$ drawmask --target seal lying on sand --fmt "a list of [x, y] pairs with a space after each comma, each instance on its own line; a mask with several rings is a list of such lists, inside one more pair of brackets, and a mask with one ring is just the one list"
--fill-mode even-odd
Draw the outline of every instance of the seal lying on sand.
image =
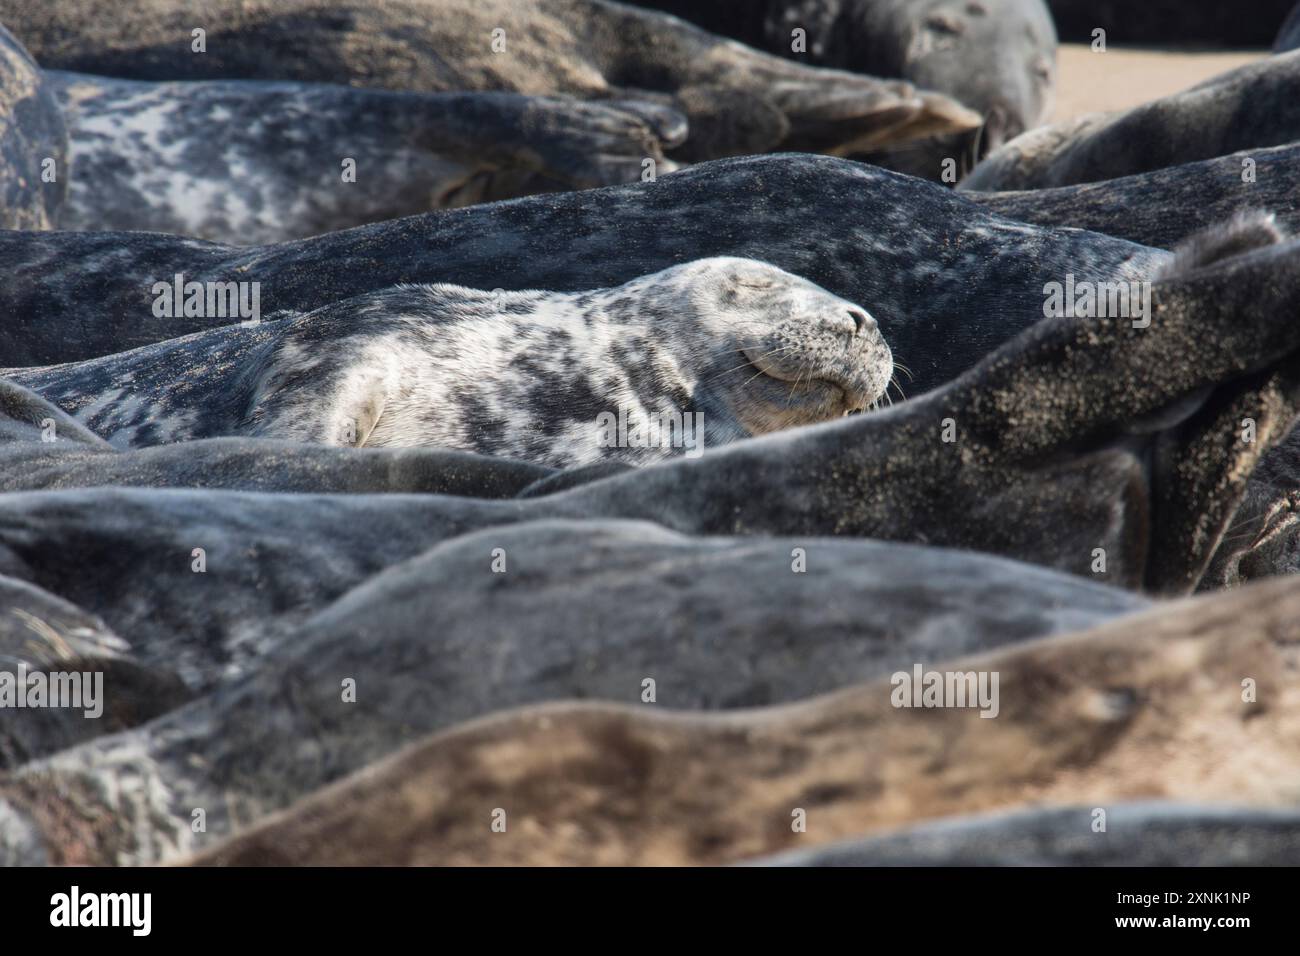
[[68, 172], [66, 159], [68, 140], [63, 118], [49, 82], [25, 50], [4, 27], [0, 25], [0, 229], [48, 229], [53, 227], [67, 188]]
[[682, 115], [651, 103], [597, 103], [496, 93], [429, 94], [368, 90], [335, 85], [238, 81], [151, 83], [48, 71], [46, 78], [58, 95], [68, 123], [73, 172], [68, 198], [59, 216], [59, 228], [169, 232], [241, 245], [282, 241], [437, 209], [568, 187], [582, 188], [637, 181], [649, 159], [660, 174], [676, 168], [662, 156], [662, 146], [678, 144], [687, 134]]
[[1006, 192], [965, 191], [961, 195], [1003, 216], [1041, 225], [1066, 226], [1092, 230], [1158, 248], [1171, 248], [1194, 233], [1249, 209], [1273, 210], [1278, 225], [1289, 234], [1300, 234], [1300, 142], [1272, 148], [1244, 151], [1225, 156], [1098, 182], [1054, 188]]
[[1121, 112], [1089, 114], [1026, 133], [989, 155], [958, 185], [961, 190], [1014, 190], [1048, 188], [1115, 178], [1217, 157], [1244, 150], [1282, 145], [1300, 140], [1300, 51], [1264, 58], [1215, 77], [1189, 89]]
[[[90, 846], [76, 846], [49, 828], [50, 855], [66, 862], [152, 862], [211, 842], [429, 732], [508, 706], [578, 697], [637, 703], [652, 685], [656, 706], [716, 710], [783, 703], [926, 663], [1086, 627], [1144, 608], [1148, 602], [1118, 590], [1016, 563], [939, 549], [848, 540], [687, 538], [637, 521], [532, 522], [458, 537], [368, 580], [288, 634], [254, 673], [138, 731], [97, 742], [28, 767], [14, 780], [18, 791], [45, 786], [38, 819], [51, 820], [61, 793], [102, 824]], [[341, 677], [355, 679], [360, 706], [342, 701]], [[195, 807], [206, 810], [206, 834], [194, 834], [188, 824]], [[494, 547], [508, 556], [504, 573], [485, 571]], [[808, 559], [804, 572], [791, 570], [796, 547]]]
[[[732, 715], [699, 715], [642, 705], [554, 704], [498, 714], [438, 734], [306, 798], [193, 859], [206, 865], [602, 864], [720, 864], [834, 841], [953, 814], [1066, 802], [1099, 806], [1150, 798], [1294, 808], [1294, 767], [1300, 758], [1300, 585], [1289, 579], [1163, 607], [1077, 633], [924, 669], [939, 674], [939, 692], [928, 705], [909, 671], [787, 707]], [[981, 719], [996, 704], [996, 719]]]
[[649, 183], [487, 204], [374, 225], [297, 242], [240, 250], [169, 236], [111, 233], [0, 233], [0, 315], [0, 365], [44, 365], [117, 352], [247, 318], [219, 310], [200, 316], [156, 316], [156, 282], [230, 282], [259, 283], [261, 310], [268, 317], [278, 310], [307, 311], [345, 298], [403, 283], [449, 282], [480, 289], [523, 288], [569, 291], [609, 287], [689, 260], [717, 256], [754, 258], [808, 279], [846, 300], [867, 304], [898, 362], [912, 370], [909, 396], [946, 381], [1044, 315], [1045, 284], [1064, 281], [1129, 282], [1147, 279], [1170, 253], [1091, 233], [1025, 225], [989, 214], [946, 188], [829, 156], [784, 156], [738, 159], [693, 167]]
[[[637, 0], [638, 5], [665, 10], [717, 33], [733, 36], [752, 46], [800, 61], [875, 75], [902, 77], [925, 89], [946, 93], [985, 116], [980, 146], [984, 153], [1042, 122], [1051, 112], [1055, 89], [1056, 31], [1042, 0], [979, 0], [973, 3], [950, 0], [764, 0], [717, 0], [704, 4], [687, 0]], [[804, 48], [793, 49], [796, 30], [803, 30]], [[940, 171], [937, 165], [919, 174], [938, 179]]]
[[876, 405], [894, 373], [890, 352], [868, 312], [786, 272], [752, 260], [715, 257], [688, 263], [608, 289], [582, 293], [519, 292], [496, 294], [451, 286], [407, 286], [343, 301], [302, 316], [250, 326], [230, 326], [112, 356], [42, 369], [0, 371], [54, 401], [118, 447], [141, 446], [236, 434], [327, 444], [442, 447], [517, 458], [558, 468], [612, 459], [642, 464], [767, 432], [837, 417]]
[[[711, 35], [672, 17], [598, 0], [389, 0], [379, 5], [363, 0], [208, 0], [198, 13], [187, 0], [141, 0], [125, 8], [104, 0], [74, 0], [35, 9], [23, 0], [0, 0], [0, 15], [44, 67], [147, 80], [253, 79], [335, 83], [423, 92], [480, 90], [606, 98], [657, 93], [665, 104], [675, 102], [690, 118], [690, 134], [678, 155], [689, 161], [779, 149], [846, 152], [978, 128], [981, 117], [945, 95], [919, 91], [910, 84], [795, 64]], [[193, 52], [195, 28], [206, 30], [204, 53]]]

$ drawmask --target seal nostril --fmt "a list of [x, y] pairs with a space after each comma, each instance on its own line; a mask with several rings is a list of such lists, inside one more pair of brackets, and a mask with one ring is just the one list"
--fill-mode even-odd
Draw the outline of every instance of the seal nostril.
[[864, 330], [874, 327], [874, 320], [863, 311], [855, 309], [849, 309], [847, 312], [854, 322], [855, 330], [855, 334], [861, 334]]

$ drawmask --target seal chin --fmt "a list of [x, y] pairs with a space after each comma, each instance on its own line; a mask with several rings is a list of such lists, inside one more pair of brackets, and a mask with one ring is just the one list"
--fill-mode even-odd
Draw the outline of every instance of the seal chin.
[[868, 410], [882, 397], [892, 374], [892, 357], [861, 356], [863, 367], [847, 365], [843, 368], [823, 368], [811, 369], [804, 363], [783, 364], [773, 358], [770, 352], [758, 352], [741, 349], [755, 375], [778, 387], [788, 416], [805, 419], [805, 423], [820, 421]]

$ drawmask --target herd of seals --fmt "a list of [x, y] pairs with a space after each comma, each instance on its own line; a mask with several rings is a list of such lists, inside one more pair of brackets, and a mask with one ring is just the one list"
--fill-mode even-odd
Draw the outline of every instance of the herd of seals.
[[[1051, 123], [1057, 38], [1093, 21], [1122, 45], [1127, 14], [1103, 0], [773, 0], [712, 5], [594, 0], [140, 0], [0, 1], [0, 687], [0, 861], [10, 864], [377, 865], [397, 864], [1160, 865], [1300, 863], [1300, 657], [1300, 64], [1279, 6], [1256, 62], [1139, 108]], [[1163, 40], [1204, 39], [1215, 18], [1193, 2]], [[1134, 18], [1133, 42], [1152, 39], [1146, 15]]]

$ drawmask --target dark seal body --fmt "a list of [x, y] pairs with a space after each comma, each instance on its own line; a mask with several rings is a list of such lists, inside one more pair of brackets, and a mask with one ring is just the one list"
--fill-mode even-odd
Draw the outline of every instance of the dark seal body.
[[1217, 157], [1240, 151], [1281, 145], [1300, 140], [1300, 51], [1264, 58], [1215, 77], [1189, 89], [1121, 112], [1090, 114], [1028, 132], [988, 156], [960, 184], [960, 189], [1013, 190], [1048, 188], [1104, 180]]
[[293, 243], [237, 249], [175, 237], [116, 233], [0, 234], [0, 255], [8, 270], [0, 279], [0, 312], [12, 317], [0, 331], [0, 363], [8, 367], [65, 362], [125, 350], [233, 321], [221, 317], [159, 318], [153, 314], [153, 285], [182, 273], [186, 281], [259, 281], [262, 313], [307, 311], [344, 298], [404, 283], [452, 282], [474, 288], [581, 290], [610, 287], [688, 260], [714, 256], [738, 256], [768, 262], [869, 309], [899, 363], [913, 371], [908, 396], [948, 380], [1044, 315], [1044, 286], [1072, 274], [1081, 281], [1142, 280], [1170, 254], [1094, 233], [1026, 225], [988, 213], [947, 188], [858, 163], [827, 157], [796, 155], [722, 160], [630, 186], [535, 197], [401, 219]]
[[[509, 706], [575, 698], [635, 703], [644, 675], [656, 676], [663, 706], [719, 711], [787, 703], [912, 666], [912, 661], [976, 653], [1091, 626], [1147, 607], [1138, 596], [1030, 566], [964, 552], [858, 540], [691, 538], [637, 521], [539, 521], [462, 536], [426, 551], [408, 524], [400, 555], [379, 546], [391, 565], [340, 596], [336, 590], [364, 524], [314, 525], [299, 575], [316, 586], [317, 614], [294, 613], [295, 627], [278, 632], [269, 653], [237, 679], [138, 731], [86, 744], [25, 768], [11, 780], [25, 794], [58, 792], [106, 821], [92, 850], [99, 863], [149, 863], [212, 843], [244, 824], [368, 764], [418, 736]], [[288, 551], [258, 574], [212, 582], [222, 614], [265, 625], [288, 609], [268, 607], [267, 592], [299, 595]], [[120, 493], [104, 490], [80, 495], [61, 521], [30, 497], [29, 524], [63, 541], [73, 539], [92, 502], [101, 507], [124, 501]], [[6, 794], [0, 788], [0, 862], [34, 862], [2, 820]], [[357, 709], [338, 701], [335, 673], [355, 674], [372, 704]], [[175, 659], [182, 630], [149, 629], [151, 658]], [[263, 495], [258, 547], [277, 538], [283, 518]], [[188, 591], [196, 575], [167, 574], [164, 563], [133, 547], [168, 584]], [[512, 573], [494, 575], [480, 558], [498, 546], [510, 556]], [[178, 544], [188, 536], [175, 506], [160, 526]], [[65, 862], [76, 850], [48, 831], [51, 856]], [[187, 822], [194, 806], [207, 808], [207, 831], [196, 835]], [[810, 556], [807, 574], [789, 573], [794, 547]], [[145, 574], [118, 579], [131, 594], [148, 587]], [[758, 580], [766, 585], [741, 605], [734, 598]], [[47, 798], [37, 814], [46, 821], [57, 802]], [[121, 599], [107, 612], [117, 618], [130, 602]], [[231, 536], [232, 556], [250, 539]], [[148, 554], [161, 555], [154, 537]]]
[[[1043, 0], [797, 0], [722, 0], [703, 4], [689, 0], [640, 0], [639, 5], [665, 10], [717, 33], [733, 36], [754, 47], [799, 61], [874, 75], [903, 77], [921, 87], [950, 95], [985, 116], [980, 148], [984, 153], [1042, 122], [1052, 111], [1056, 75], [1056, 31]], [[804, 50], [794, 50], [794, 30], [804, 30]], [[938, 167], [915, 173], [938, 179]]]
[[[35, 6], [20, 0], [4, 0], [0, 15], [45, 67], [137, 79], [252, 79], [339, 83], [423, 92], [479, 90], [602, 98], [655, 95], [678, 104], [690, 117], [690, 136], [678, 155], [689, 161], [781, 149], [841, 151], [976, 129], [980, 117], [943, 94], [918, 91], [912, 84], [801, 65], [752, 50], [662, 14], [598, 0], [388, 0], [380, 5], [362, 0], [207, 0], [198, 8], [188, 0], [141, 0], [126, 7], [111, 0], [79, 0]], [[203, 52], [195, 52], [195, 29], [205, 30]]]
[[1161, 248], [1171, 248], [1194, 233], [1254, 208], [1274, 211], [1277, 223], [1287, 234], [1300, 234], [1300, 142], [1277, 147], [1247, 150], [1212, 159], [1163, 168], [1143, 173], [1071, 186], [1000, 192], [963, 191], [964, 196], [1008, 218], [1044, 225], [1077, 227]]

